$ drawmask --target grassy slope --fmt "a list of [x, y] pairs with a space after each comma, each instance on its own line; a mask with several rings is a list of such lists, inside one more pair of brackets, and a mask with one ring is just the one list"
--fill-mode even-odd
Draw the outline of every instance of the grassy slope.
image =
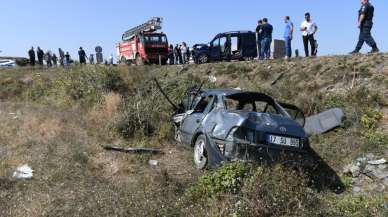
[[[205, 87], [239, 87], [249, 90], [258, 90], [269, 94], [280, 100], [298, 105], [309, 115], [334, 107], [343, 107], [347, 117], [343, 127], [328, 134], [312, 138], [312, 146], [322, 158], [342, 176], [341, 172], [344, 165], [353, 161], [359, 155], [373, 153], [378, 157], [388, 157], [387, 139], [388, 93], [388, 55], [351, 57], [343, 56], [287, 61], [222, 63], [185, 67], [177, 66], [155, 67], [119, 67], [111, 68], [90, 66], [68, 70], [60, 69], [28, 69], [2, 70], [0, 74], [0, 191], [0, 216], [154, 216], [158, 215], [181, 216], [220, 216], [234, 213], [236, 216], [259, 215], [298, 216], [310, 216], [332, 210], [331, 215], [358, 216], [383, 216], [388, 211], [380, 206], [386, 192], [366, 192], [361, 196], [353, 196], [350, 189], [338, 197], [329, 192], [317, 192], [307, 186], [294, 186], [291, 177], [303, 182], [301, 175], [289, 173], [280, 167], [268, 170], [254, 166], [244, 169], [244, 174], [250, 174], [238, 187], [238, 192], [231, 192], [223, 185], [216, 191], [217, 197], [198, 196], [197, 192], [213, 192], [216, 185], [223, 180], [224, 175], [234, 174], [241, 167], [221, 169], [221, 175], [212, 171], [203, 174], [193, 169], [191, 162], [191, 150], [172, 143], [169, 121], [170, 108], [150, 79], [156, 76], [169, 94], [177, 101], [188, 86], [196, 84], [212, 75], [218, 79], [216, 83], [206, 82]], [[144, 155], [138, 156], [107, 152], [100, 147], [106, 144], [129, 146], [161, 147], [166, 154], [155, 156]], [[35, 171], [34, 179], [26, 181], [18, 181], [11, 178], [14, 168], [27, 162]], [[272, 189], [277, 196], [290, 195], [281, 199], [292, 204], [294, 200], [299, 200], [299, 209], [279, 205], [262, 189]], [[158, 159], [159, 165], [153, 168], [147, 165], [148, 159]], [[282, 78], [274, 85], [270, 84], [283, 73]], [[350, 188], [350, 178], [343, 176]], [[272, 178], [279, 176], [278, 182], [271, 182]], [[263, 213], [253, 212], [258, 210], [268, 210]], [[252, 184], [252, 180], [263, 185]], [[307, 201], [317, 201], [313, 205]]]

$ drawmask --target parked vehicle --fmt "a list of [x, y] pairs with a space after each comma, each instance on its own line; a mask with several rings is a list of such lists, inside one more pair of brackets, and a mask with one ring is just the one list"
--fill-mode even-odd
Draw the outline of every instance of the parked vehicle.
[[122, 37], [122, 42], [118, 43], [116, 47], [119, 62], [124, 63], [140, 65], [147, 64], [166, 64], [168, 57], [168, 46], [169, 46], [166, 34], [155, 32], [161, 29], [162, 22], [162, 18], [156, 17], [139, 26], [133, 28], [125, 32]]
[[223, 33], [218, 34], [209, 44], [197, 44], [193, 46], [193, 53], [192, 53], [194, 61], [198, 64], [219, 61], [241, 60], [252, 59], [257, 57], [256, 33], [249, 31], [236, 31]]
[[0, 59], [0, 67], [5, 68], [9, 68], [16, 67], [16, 61], [7, 59]]

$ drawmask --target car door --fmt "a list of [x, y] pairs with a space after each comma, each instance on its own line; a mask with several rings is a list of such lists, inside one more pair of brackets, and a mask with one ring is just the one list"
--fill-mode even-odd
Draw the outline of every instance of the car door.
[[221, 56], [220, 38], [220, 37], [217, 36], [210, 44], [210, 51], [209, 53], [211, 62], [212, 61], [216, 61], [220, 60]]
[[187, 112], [185, 117], [181, 125], [182, 139], [184, 144], [191, 144], [192, 139], [194, 135], [201, 126], [204, 119], [205, 118], [214, 102], [214, 97], [213, 95], [209, 95], [207, 96], [203, 96], [199, 102], [196, 105], [193, 110]]

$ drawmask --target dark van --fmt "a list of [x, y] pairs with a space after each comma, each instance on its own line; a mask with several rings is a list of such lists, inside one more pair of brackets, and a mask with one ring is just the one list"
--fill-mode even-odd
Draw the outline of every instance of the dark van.
[[237, 31], [233, 32], [220, 33], [208, 44], [200, 44], [194, 45], [192, 53], [194, 61], [198, 64], [202, 64], [210, 62], [221, 61], [242, 60], [251, 59], [257, 57], [256, 33], [249, 31]]

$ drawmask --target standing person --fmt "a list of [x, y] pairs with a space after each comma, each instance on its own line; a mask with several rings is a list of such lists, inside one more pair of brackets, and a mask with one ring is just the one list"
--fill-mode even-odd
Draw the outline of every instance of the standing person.
[[65, 57], [65, 65], [68, 66], [70, 65], [71, 58], [69, 52], [66, 52]]
[[178, 56], [179, 64], [183, 64], [182, 55], [182, 45], [180, 45], [182, 44], [178, 45], [178, 50], [177, 48]]
[[31, 66], [35, 66], [35, 62], [36, 62], [35, 58], [35, 54], [34, 47], [30, 47], [32, 48], [28, 51], [29, 58], [29, 62]]
[[46, 55], [46, 61], [47, 67], [52, 67], [52, 56], [51, 51], [47, 51], [45, 55]]
[[90, 64], [94, 64], [94, 54], [90, 54], [89, 61]]
[[114, 58], [112, 53], [109, 57], [109, 64], [112, 65], [113, 65], [114, 59]]
[[262, 39], [262, 26], [263, 24], [262, 20], [259, 20], [256, 28], [257, 42], [258, 58], [258, 59], [262, 60], [263, 59], [263, 55], [261, 47]]
[[59, 58], [60, 66], [64, 66], [65, 62], [65, 55], [64, 51], [60, 48], [57, 50], [59, 51], [59, 55], [60, 59]]
[[174, 64], [174, 47], [171, 43], [168, 50], [168, 56], [169, 64], [172, 65]]
[[43, 65], [43, 62], [44, 54], [43, 50], [40, 49], [40, 47], [37, 47], [37, 51], [38, 63], [39, 65]]
[[80, 65], [81, 64], [86, 64], [86, 52], [82, 49], [84, 48], [80, 47], [78, 52], [79, 58]]
[[286, 54], [285, 59], [291, 58], [292, 54], [292, 49], [291, 44], [293, 37], [294, 26], [292, 22], [291, 21], [289, 16], [286, 16], [285, 19], [285, 25], [286, 23], [284, 36], [285, 42], [285, 48]]
[[312, 22], [311, 18], [310, 13], [306, 13], [305, 16], [305, 21], [303, 21], [301, 25], [301, 29], [303, 37], [303, 41], [305, 53], [306, 58], [307, 57], [309, 56], [309, 52], [308, 43], [310, 43], [311, 49], [311, 56], [315, 56], [316, 54], [316, 45], [315, 47], [316, 42], [314, 38], [314, 34], [316, 33], [318, 29], [317, 25], [313, 22]]
[[177, 43], [174, 50], [175, 58], [175, 64], [179, 64], [179, 57], [180, 55], [179, 46]]
[[263, 39], [262, 40], [261, 47], [264, 58], [265, 59], [270, 59], [271, 55], [271, 48], [273, 27], [272, 25], [268, 23], [268, 19], [264, 17], [263, 22], [263, 23], [261, 31]]
[[374, 7], [369, 1], [370, 0], [361, 0], [361, 7], [359, 11], [358, 20], [358, 28], [360, 29], [359, 38], [358, 42], [354, 51], [350, 53], [353, 54], [359, 53], [365, 41], [372, 49], [373, 50], [369, 53], [376, 53], [380, 52], [375, 41], [371, 34], [372, 26], [373, 28]]
[[57, 63], [58, 59], [55, 53], [52, 55], [53, 66], [56, 67], [57, 67]]
[[183, 64], [186, 64], [187, 56], [187, 46], [185, 42], [183, 42], [181, 46], [181, 61], [182, 59], [181, 63]]

